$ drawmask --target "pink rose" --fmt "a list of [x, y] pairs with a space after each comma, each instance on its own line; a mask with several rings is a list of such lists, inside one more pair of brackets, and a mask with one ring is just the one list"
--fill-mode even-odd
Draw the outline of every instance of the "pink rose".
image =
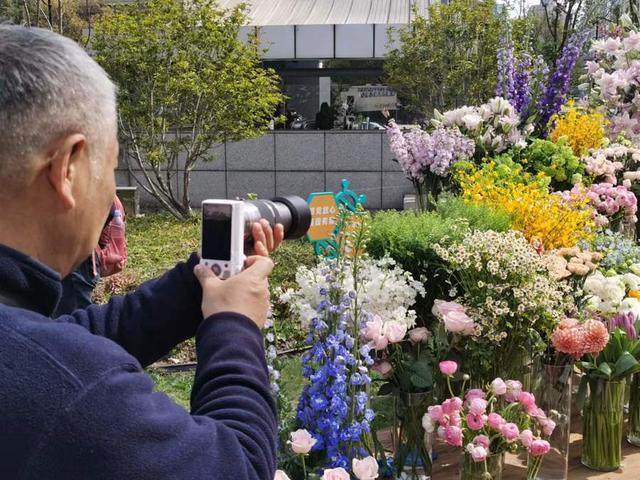
[[375, 458], [370, 456], [361, 460], [354, 458], [352, 461], [352, 469], [355, 476], [360, 480], [375, 480], [378, 476], [378, 464]]
[[274, 478], [274, 480], [290, 480], [290, 479], [286, 473], [284, 471], [280, 470], [276, 470]]
[[488, 420], [487, 422], [490, 428], [497, 430], [500, 430], [502, 426], [506, 423], [502, 416], [496, 413], [490, 413], [488, 416]]
[[475, 445], [479, 445], [485, 447], [488, 451], [490, 444], [490, 439], [485, 435], [477, 435], [473, 440], [473, 444]]
[[473, 398], [469, 403], [469, 412], [473, 415], [479, 416], [485, 413], [488, 405], [487, 401], [481, 398]]
[[514, 380], [507, 380], [506, 384], [507, 390], [505, 398], [507, 402], [513, 402], [517, 401], [519, 396], [522, 391], [522, 383], [518, 381]]
[[550, 445], [548, 441], [544, 440], [538, 440], [533, 441], [528, 449], [532, 456], [540, 456], [544, 455], [550, 451]]
[[389, 342], [383, 331], [384, 324], [381, 318], [377, 315], [371, 320], [366, 323], [363, 332], [364, 338], [369, 341], [369, 346], [375, 350], [381, 350], [387, 347]]
[[444, 414], [449, 415], [459, 412], [462, 406], [462, 400], [458, 397], [454, 397], [444, 401], [442, 404], [442, 409]]
[[452, 311], [443, 317], [445, 329], [449, 332], [455, 333], [459, 333], [466, 336], [475, 334], [476, 326], [473, 320], [464, 312]]
[[444, 433], [444, 439], [447, 444], [454, 446], [462, 446], [463, 435], [460, 427], [456, 426], [450, 426], [445, 428]]
[[497, 378], [491, 382], [491, 387], [494, 393], [499, 396], [504, 395], [507, 391], [507, 386], [505, 382], [500, 378], [499, 377]]
[[310, 452], [312, 448], [317, 442], [308, 431], [303, 429], [300, 429], [290, 433], [290, 441], [287, 443], [290, 443], [292, 451], [297, 454], [306, 454]]
[[321, 480], [350, 480], [349, 474], [342, 466], [337, 468], [329, 469], [325, 469], [321, 478]]
[[386, 322], [383, 328], [383, 333], [386, 337], [390, 343], [397, 343], [403, 340], [406, 334], [407, 330], [406, 325], [394, 320], [391, 320]]
[[418, 327], [409, 331], [409, 337], [410, 341], [414, 344], [421, 343], [427, 341], [431, 336], [430, 332], [427, 328], [423, 327]]
[[527, 429], [524, 429], [520, 434], [520, 439], [524, 447], [528, 449], [534, 440], [534, 436], [531, 430]]
[[480, 398], [484, 399], [486, 395], [484, 391], [480, 389], [469, 389], [465, 395], [465, 400], [467, 400], [467, 402], [471, 402], [472, 400], [476, 398]]
[[443, 415], [444, 415], [442, 406], [438, 405], [434, 406], [432, 406], [428, 407], [427, 411], [427, 415], [429, 415], [433, 421], [438, 422], [442, 421]]
[[477, 446], [472, 446], [472, 447], [469, 452], [471, 456], [473, 461], [476, 463], [484, 462], [488, 456], [488, 452], [486, 448], [485, 447], [480, 445], [475, 445]]
[[512, 423], [506, 423], [501, 427], [500, 431], [508, 443], [512, 443], [518, 439], [520, 433], [518, 428], [516, 424]]
[[393, 371], [393, 367], [389, 361], [385, 360], [381, 360], [383, 361], [376, 362], [371, 369], [379, 373], [383, 378], [387, 378], [392, 372]]
[[439, 363], [439, 368], [442, 374], [446, 376], [453, 376], [456, 372], [458, 368], [458, 364], [456, 362], [452, 361], [443, 361]]
[[483, 418], [482, 415], [467, 414], [466, 418], [467, 424], [470, 430], [476, 431], [480, 430], [484, 427], [485, 423]]

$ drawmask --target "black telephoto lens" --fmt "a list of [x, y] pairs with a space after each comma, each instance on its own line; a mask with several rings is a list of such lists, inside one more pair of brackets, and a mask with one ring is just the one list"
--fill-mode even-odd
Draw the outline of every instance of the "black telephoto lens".
[[301, 197], [295, 196], [283, 196], [273, 198], [270, 200], [251, 200], [245, 201], [245, 236], [249, 236], [251, 224], [258, 221], [262, 218], [266, 219], [273, 228], [279, 222], [284, 226], [285, 239], [289, 240], [302, 238], [307, 232], [311, 223], [311, 211], [308, 205]]

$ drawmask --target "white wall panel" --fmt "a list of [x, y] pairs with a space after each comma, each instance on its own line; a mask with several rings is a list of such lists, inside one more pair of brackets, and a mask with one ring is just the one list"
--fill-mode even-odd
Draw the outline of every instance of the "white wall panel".
[[334, 54], [334, 50], [333, 25], [301, 25], [296, 27], [296, 58], [307, 58], [314, 59], [333, 58]]
[[265, 26], [259, 28], [260, 47], [268, 49], [263, 59], [294, 59], [294, 26]]
[[373, 31], [374, 25], [336, 25], [336, 58], [373, 58]]

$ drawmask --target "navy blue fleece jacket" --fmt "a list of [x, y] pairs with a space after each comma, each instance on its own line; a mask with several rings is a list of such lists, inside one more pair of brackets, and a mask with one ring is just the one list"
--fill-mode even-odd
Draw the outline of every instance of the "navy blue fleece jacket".
[[[202, 292], [192, 270], [198, 259], [195, 255], [158, 279], [143, 284], [134, 293], [55, 319], [49, 318], [62, 292], [58, 273], [16, 251], [0, 245], [0, 334], [0, 479], [68, 480], [121, 479], [143, 480], [184, 479], [274, 479], [277, 425], [275, 409], [270, 394], [261, 333], [253, 322], [236, 313], [220, 313], [203, 320], [200, 308]], [[142, 368], [164, 355], [180, 341], [195, 335], [198, 361], [189, 414], [162, 393], [153, 392], [153, 383]]]

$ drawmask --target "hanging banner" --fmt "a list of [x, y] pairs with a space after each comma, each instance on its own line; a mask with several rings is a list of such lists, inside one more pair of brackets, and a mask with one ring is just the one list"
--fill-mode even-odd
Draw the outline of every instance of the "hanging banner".
[[353, 86], [345, 92], [340, 93], [342, 101], [352, 108], [354, 112], [377, 112], [385, 109], [390, 110], [396, 110], [398, 101], [396, 92], [390, 87], [382, 85], [367, 85], [363, 86]]

